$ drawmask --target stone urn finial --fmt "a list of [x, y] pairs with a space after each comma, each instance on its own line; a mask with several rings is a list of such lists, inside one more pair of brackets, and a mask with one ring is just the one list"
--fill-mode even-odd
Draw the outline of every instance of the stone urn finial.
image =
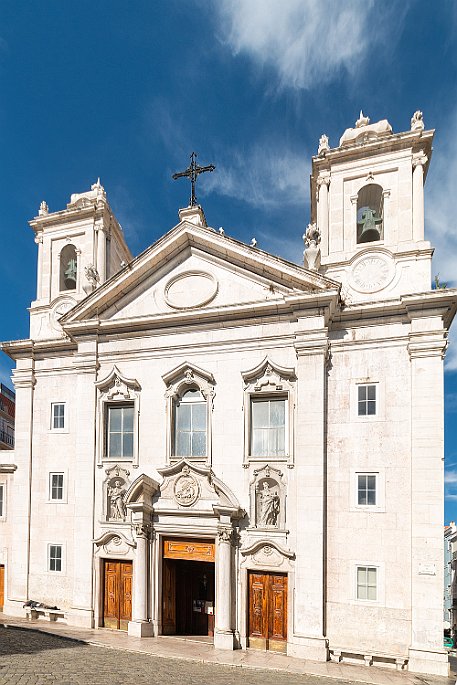
[[355, 123], [355, 127], [358, 128], [365, 126], [367, 126], [370, 122], [370, 118], [365, 116], [364, 115], [362, 110], [360, 110], [360, 113], [359, 118]]
[[420, 130], [424, 130], [423, 112], [416, 110], [411, 119], [411, 130], [413, 131]]
[[315, 223], [311, 224], [308, 224], [305, 234], [302, 236], [305, 244], [304, 259], [304, 266], [311, 270], [317, 271], [320, 267], [321, 253], [319, 245], [321, 239], [320, 232]]
[[324, 134], [320, 137], [319, 142], [318, 151], [318, 155], [324, 154], [325, 152], [330, 150], [329, 141], [329, 137], [325, 134]]

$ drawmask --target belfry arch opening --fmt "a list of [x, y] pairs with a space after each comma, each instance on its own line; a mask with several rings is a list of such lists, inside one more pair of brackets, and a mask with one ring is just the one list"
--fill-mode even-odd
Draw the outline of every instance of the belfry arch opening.
[[360, 244], [382, 240], [384, 233], [384, 224], [383, 205], [384, 201], [383, 192], [383, 188], [377, 184], [372, 183], [362, 187], [359, 192], [357, 198], [357, 244]]
[[77, 286], [77, 268], [78, 270], [76, 247], [71, 244], [67, 244], [62, 250], [60, 257], [60, 291], [71, 290], [75, 290]]

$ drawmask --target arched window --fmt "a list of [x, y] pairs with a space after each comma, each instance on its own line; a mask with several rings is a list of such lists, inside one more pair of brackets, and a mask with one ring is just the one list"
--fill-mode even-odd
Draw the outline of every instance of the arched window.
[[175, 401], [174, 408], [174, 427], [173, 456], [180, 457], [202, 457], [206, 456], [207, 448], [207, 402], [198, 388], [190, 388], [179, 398]]
[[76, 289], [77, 283], [77, 257], [75, 245], [68, 244], [62, 249], [60, 257], [60, 291]]
[[357, 244], [382, 240], [383, 236], [383, 190], [380, 185], [372, 183], [361, 188], [357, 197]]

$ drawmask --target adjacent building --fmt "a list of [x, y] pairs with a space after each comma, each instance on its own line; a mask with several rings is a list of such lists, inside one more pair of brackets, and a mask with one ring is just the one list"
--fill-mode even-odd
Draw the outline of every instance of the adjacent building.
[[4, 569], [5, 612], [22, 616], [27, 598], [60, 607], [59, 618], [83, 626], [109, 626], [145, 638], [160, 634], [205, 634], [217, 647], [274, 650], [309, 659], [357, 659], [425, 673], [448, 674], [448, 660], [442, 645], [443, 533], [443, 359], [457, 303], [456, 290], [431, 288], [432, 245], [424, 237], [424, 183], [430, 163], [433, 136], [417, 111], [407, 132], [394, 133], [387, 120], [372, 124], [362, 115], [333, 149], [322, 135], [311, 172], [311, 222], [305, 234], [305, 265], [291, 263], [208, 227], [200, 205], [179, 210], [179, 223], [134, 259], [99, 181], [88, 192], [73, 195], [65, 209], [51, 213], [44, 202], [31, 224], [38, 247], [37, 295], [30, 308], [30, 338], [1, 345], [16, 364], [13, 376], [17, 399], [16, 443], [14, 452], [0, 458], [0, 485], [6, 494], [1, 530], [0, 564]]
[[2, 383], [0, 385], [0, 450], [13, 449], [14, 445], [15, 415], [15, 393]]

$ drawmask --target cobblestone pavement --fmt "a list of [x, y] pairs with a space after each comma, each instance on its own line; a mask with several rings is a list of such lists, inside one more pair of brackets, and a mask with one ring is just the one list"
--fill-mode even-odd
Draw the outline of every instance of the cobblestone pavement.
[[317, 685], [336, 684], [338, 680], [308, 675], [299, 675], [280, 672], [205, 664], [164, 658], [146, 654], [123, 651], [93, 646], [52, 635], [14, 627], [0, 627], [0, 685], [47, 685], [51, 683], [61, 685], [207, 685]]

